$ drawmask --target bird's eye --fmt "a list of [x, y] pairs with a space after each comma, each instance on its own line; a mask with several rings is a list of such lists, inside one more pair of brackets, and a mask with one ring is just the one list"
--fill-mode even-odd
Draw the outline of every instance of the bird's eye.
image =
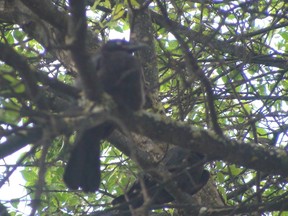
[[123, 46], [124, 45], [123, 41], [117, 41], [116, 44], [118, 46]]

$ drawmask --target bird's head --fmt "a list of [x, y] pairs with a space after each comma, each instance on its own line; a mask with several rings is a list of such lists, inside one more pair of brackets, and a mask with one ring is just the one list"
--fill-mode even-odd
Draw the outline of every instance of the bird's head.
[[115, 51], [125, 51], [129, 53], [132, 53], [136, 51], [145, 47], [147, 47], [148, 46], [142, 43], [135, 43], [129, 42], [125, 40], [117, 39], [113, 39], [115, 40], [109, 40], [104, 46], [103, 44], [102, 51], [112, 52]]

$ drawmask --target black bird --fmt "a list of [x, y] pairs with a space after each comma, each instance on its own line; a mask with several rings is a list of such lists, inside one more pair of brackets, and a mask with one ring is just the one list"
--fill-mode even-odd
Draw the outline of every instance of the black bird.
[[[170, 149], [163, 160], [163, 164], [167, 167], [168, 171], [172, 174], [173, 178], [171, 180], [176, 182], [176, 183], [180, 189], [191, 195], [197, 193], [200, 189], [204, 187], [208, 181], [210, 175], [208, 171], [204, 169], [203, 164], [205, 157], [199, 153], [191, 152], [179, 147], [175, 147]], [[143, 198], [141, 185], [139, 180], [136, 180], [127, 192], [126, 195], [122, 195], [114, 199], [111, 203], [115, 206], [119, 206], [119, 209], [124, 210], [128, 210], [130, 205], [134, 208], [140, 207], [144, 202]], [[149, 196], [152, 200], [152, 204], [160, 205], [174, 201], [174, 199], [165, 188], [165, 183], [161, 184], [149, 176], [144, 174], [143, 180], [147, 191]]]
[[[91, 62], [95, 63], [95, 74], [91, 75], [91, 79], [98, 79], [104, 91], [110, 95], [118, 105], [119, 110], [124, 111], [135, 111], [140, 110], [144, 103], [143, 76], [140, 64], [132, 54], [135, 50], [136, 51], [144, 46], [141, 44], [135, 45], [124, 40], [110, 40], [105, 44], [97, 55], [91, 58]], [[100, 142], [111, 134], [116, 127], [110, 122], [106, 122], [100, 125], [84, 131], [78, 135], [69, 160], [64, 173], [64, 181], [68, 188], [76, 190], [81, 187], [84, 192], [94, 192], [99, 189], [101, 177], [100, 168]]]

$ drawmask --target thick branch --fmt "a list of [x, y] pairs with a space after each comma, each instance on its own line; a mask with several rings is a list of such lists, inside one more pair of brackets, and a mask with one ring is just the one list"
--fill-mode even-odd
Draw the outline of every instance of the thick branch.
[[43, 97], [43, 89], [37, 85], [38, 80], [39, 81], [62, 93], [66, 94], [74, 98], [79, 98], [79, 90], [75, 88], [65, 84], [61, 82], [56, 79], [49, 78], [44, 72], [38, 70], [38, 71], [34, 70], [29, 64], [26, 58], [19, 54], [8, 45], [0, 43], [0, 50], [1, 48], [0, 59], [2, 60], [12, 67], [18, 71], [26, 86], [26, 92], [30, 100], [34, 100], [38, 104], [40, 108], [48, 107], [48, 98]]
[[46, 74], [43, 72], [38, 70], [37, 72], [34, 72], [36, 76], [37, 80], [46, 85], [47, 85], [60, 93], [63, 93], [70, 96], [74, 98], [79, 98], [79, 96], [80, 90], [74, 87], [68, 85], [60, 81], [55, 78], [51, 78]]
[[83, 83], [84, 90], [89, 99], [96, 101], [99, 95], [98, 92], [102, 92], [100, 88], [99, 90], [99, 85], [97, 80], [91, 78], [91, 74], [95, 73], [95, 68], [92, 61], [88, 61], [92, 58], [88, 54], [86, 47], [87, 33], [87, 27], [85, 6], [85, 2], [76, 0], [69, 0], [70, 6], [71, 14], [68, 32], [68, 40], [66, 40], [67, 45], [69, 46], [72, 54], [73, 60], [76, 62], [77, 72], [79, 72], [81, 78], [81, 82]]
[[38, 141], [42, 136], [42, 129], [35, 127], [36, 128], [26, 129], [22, 131], [18, 131], [17, 134], [14, 134], [7, 139], [7, 141], [6, 141], [0, 145], [0, 157], [1, 159], [4, 158], [17, 151], [29, 144]]
[[56, 7], [49, 1], [37, 0], [22, 0], [20, 1], [36, 14], [40, 18], [44, 20], [56, 28], [60, 31], [64, 32], [66, 31], [67, 23], [67, 15], [62, 12], [58, 11]]
[[[182, 122], [173, 121], [169, 118], [142, 111], [130, 116], [125, 116], [123, 112], [118, 118], [124, 121], [127, 128], [134, 132], [142, 134], [152, 139], [164, 142], [169, 143], [201, 153], [206, 154], [209, 160], [222, 160], [266, 173], [280, 175], [284, 177], [288, 176], [288, 160], [287, 153], [282, 150], [251, 143], [242, 143], [235, 140], [231, 140], [227, 138], [222, 138], [218, 136], [212, 131], [196, 128]], [[76, 118], [72, 116], [68, 118], [64, 116], [56, 116], [49, 118], [52, 122], [50, 124], [58, 135], [68, 131], [72, 131], [76, 128], [89, 128], [98, 125], [105, 120], [110, 119], [112, 122], [116, 117], [110, 117], [117, 115], [103, 109], [96, 107], [94, 112]]]
[[[146, 83], [149, 89], [153, 92], [158, 89], [158, 74], [157, 61], [153, 34], [150, 33], [154, 31], [150, 14], [150, 12], [146, 6], [142, 6], [142, 8], [138, 9], [130, 8], [132, 15], [131, 22], [130, 20], [131, 26], [131, 40], [141, 41], [147, 44], [147, 48], [143, 49], [136, 53], [139, 55], [145, 78]], [[143, 0], [138, 0], [139, 3], [143, 4], [146, 2]]]
[[[50, 24], [51, 23], [40, 19], [38, 15], [33, 13], [30, 8], [23, 4], [21, 0], [16, 0], [12, 1], [6, 1], [4, 6], [6, 6], [4, 11], [0, 11], [0, 17], [3, 22], [11, 23], [19, 25], [28, 36], [36, 40], [44, 47], [55, 55], [59, 61], [60, 61], [65, 65], [67, 69], [71, 71], [75, 71], [75, 66], [73, 61], [71, 61], [71, 56], [66, 49], [59, 49], [59, 47], [64, 47], [64, 41], [65, 33], [64, 29], [59, 30]], [[64, 22], [60, 25], [68, 24], [66, 23], [67, 17], [63, 21], [60, 16], [53, 19], [57, 19], [61, 22]]]
[[235, 140], [230, 140], [226, 138], [220, 138], [211, 131], [193, 127], [181, 122], [176, 122], [162, 116], [160, 119], [158, 115], [143, 112], [131, 117], [126, 118], [126, 124], [129, 129], [147, 136], [153, 139], [169, 143], [186, 148], [187, 148], [200, 153], [207, 154], [209, 159], [219, 159], [239, 165], [267, 173], [274, 174], [279, 174], [284, 176], [288, 176], [288, 158], [286, 152], [282, 150], [251, 143], [242, 143]]
[[0, 59], [3, 60], [6, 64], [11, 66], [17, 70], [22, 78], [25, 84], [27, 89], [27, 93], [30, 98], [31, 99], [37, 102], [39, 98], [39, 91], [35, 77], [31, 72], [32, 70], [24, 57], [20, 55], [8, 45], [6, 44], [0, 43], [0, 51], [1, 49], [0, 55]]

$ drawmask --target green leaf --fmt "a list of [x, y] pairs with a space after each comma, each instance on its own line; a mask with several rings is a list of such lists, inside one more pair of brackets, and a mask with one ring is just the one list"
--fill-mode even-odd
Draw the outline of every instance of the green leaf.
[[16, 86], [14, 90], [16, 93], [24, 93], [25, 91], [25, 85], [24, 84], [20, 84]]
[[170, 50], [173, 50], [177, 48], [179, 48], [179, 44], [177, 40], [172, 40], [168, 42], [168, 47], [166, 47]]
[[114, 10], [113, 11], [112, 15], [113, 19], [113, 20], [117, 20], [119, 19], [124, 15], [125, 11], [123, 7], [123, 4], [117, 4]]
[[286, 32], [280, 32], [279, 35], [286, 41], [288, 41], [288, 32], [284, 31]]
[[33, 185], [34, 183], [35, 182], [36, 182], [38, 178], [38, 174], [37, 174], [35, 169], [29, 168], [27, 168], [23, 170], [22, 169], [21, 173], [23, 177], [27, 182], [28, 183], [30, 184], [28, 185]]
[[25, 36], [27, 35], [23, 33], [25, 32], [21, 31], [20, 31], [17, 29], [13, 31], [13, 35], [16, 40], [20, 42], [23, 41]]
[[222, 172], [217, 172], [217, 178], [219, 181], [220, 182], [224, 182], [225, 178]]
[[[130, 4], [135, 8], [139, 8], [140, 5], [137, 0], [129, 0]], [[125, 2], [127, 5], [128, 1], [126, 0]]]
[[242, 169], [237, 168], [235, 165], [230, 165], [232, 166], [229, 166], [231, 172], [233, 176], [236, 176], [240, 174], [242, 170]]
[[97, 6], [98, 6], [101, 1], [102, 0], [96, 0], [92, 6], [91, 9], [94, 10], [95, 10]]
[[223, 187], [222, 186], [218, 186], [217, 188], [221, 195], [224, 200], [225, 203], [227, 203], [227, 198], [226, 189]]
[[122, 27], [118, 25], [114, 27], [114, 30], [118, 32], [123, 33], [124, 32]]

